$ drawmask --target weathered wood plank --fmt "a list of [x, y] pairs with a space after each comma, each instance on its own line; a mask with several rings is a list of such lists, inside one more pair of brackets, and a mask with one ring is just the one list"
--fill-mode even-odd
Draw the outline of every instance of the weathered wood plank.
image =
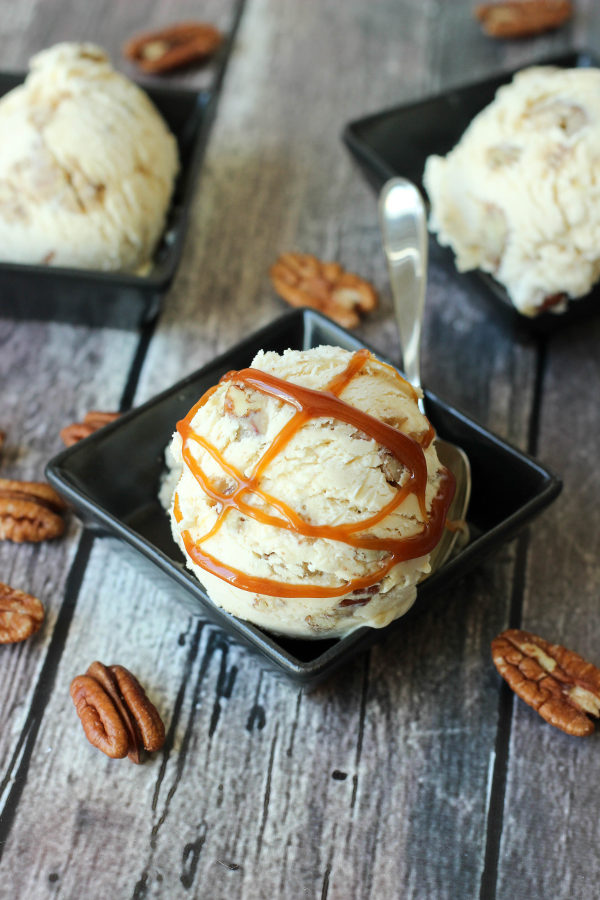
[[[376, 655], [370, 672], [367, 658], [308, 697], [260, 672], [259, 666], [215, 629], [197, 624], [138, 572], [110, 540], [96, 541], [30, 767], [27, 786], [5, 849], [6, 876], [18, 878], [25, 896], [40, 896], [48, 878], [55, 875], [66, 897], [93, 893], [99, 884], [109, 883], [116, 896], [131, 896], [136, 884], [144, 884], [150, 896], [186, 896], [181, 885], [187, 878], [201, 897], [203, 884], [211, 883], [211, 897], [225, 897], [230, 884], [239, 887], [239, 896], [268, 897], [281, 885], [282, 896], [318, 896], [325, 879], [334, 897], [393, 896], [396, 884], [437, 887], [429, 854], [454, 845], [456, 852], [444, 855], [445, 880], [477, 878], [474, 860], [465, 861], [451, 836], [458, 815], [464, 840], [476, 842], [485, 795], [467, 796], [462, 789], [468, 769], [483, 767], [478, 776], [485, 782], [488, 767], [476, 737], [482, 721], [463, 668], [473, 669], [460, 616], [453, 615], [454, 632], [422, 626], [410, 632], [414, 653], [396, 643]], [[107, 662], [135, 659], [135, 670], [166, 719], [169, 730], [167, 753], [138, 769], [125, 761], [108, 761], [86, 743], [68, 697], [69, 680], [97, 657]], [[432, 705], [431, 694], [441, 695], [447, 678], [455, 685], [452, 705]], [[485, 628], [489, 612], [482, 609], [470, 618], [469, 635]], [[115, 627], [117, 597], [135, 630], [135, 646], [130, 627]], [[428, 854], [416, 852], [424, 826], [430, 829]], [[51, 836], [47, 819], [36, 814], [42, 796], [44, 809], [53, 810]], [[493, 704], [494, 688], [487, 685], [481, 706]], [[432, 775], [437, 767], [444, 772], [443, 780]], [[440, 824], [431, 830], [433, 815]]]
[[[598, 639], [598, 599], [600, 592], [600, 479], [595, 459], [600, 440], [600, 411], [597, 397], [600, 386], [600, 325], [596, 321], [569, 328], [550, 341], [544, 384], [539, 451], [562, 476], [565, 485], [561, 496], [540, 522], [531, 541], [523, 615], [524, 627], [573, 649], [600, 666]], [[542, 723], [534, 712], [516, 700], [510, 750], [510, 765], [506, 796], [498, 898], [513, 895], [517, 884], [530, 897], [595, 897], [600, 868], [597, 850], [600, 834], [597, 811], [600, 803], [600, 766], [597, 737], [578, 739], [569, 737]], [[539, 851], [546, 836], [553, 835], [553, 852], [550, 859]]]
[[[137, 344], [137, 335], [109, 330], [92, 331], [83, 328], [35, 323], [0, 321], [0, 382], [2, 386], [0, 417], [7, 439], [0, 461], [1, 477], [43, 481], [44, 467], [49, 458], [63, 448], [58, 432], [62, 426], [78, 419], [90, 408], [117, 409], [125, 378]], [[19, 743], [19, 733], [28, 711], [32, 693], [43, 666], [63, 600], [66, 580], [82, 531], [73, 517], [65, 535], [56, 541], [35, 545], [0, 542], [0, 580], [38, 596], [46, 606], [46, 618], [42, 631], [24, 645], [0, 647], [0, 664], [4, 688], [0, 701], [0, 802], [4, 804], [12, 777], [13, 755]]]

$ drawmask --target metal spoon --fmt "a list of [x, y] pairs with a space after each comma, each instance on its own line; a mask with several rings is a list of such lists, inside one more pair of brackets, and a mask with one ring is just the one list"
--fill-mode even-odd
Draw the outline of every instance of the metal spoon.
[[[405, 179], [398, 177], [389, 180], [382, 188], [379, 199], [379, 215], [384, 249], [387, 261], [392, 295], [403, 360], [403, 371], [408, 381], [414, 386], [420, 388], [420, 343], [426, 288], [428, 239], [424, 201], [416, 185]], [[448, 513], [448, 520], [464, 521], [471, 493], [471, 476], [469, 459], [461, 448], [438, 437], [436, 441], [437, 454], [442, 464], [452, 471], [456, 480], [456, 492]], [[452, 553], [460, 532], [446, 528], [439, 543], [431, 553], [430, 562], [432, 572], [441, 567]], [[419, 399], [420, 410], [425, 412], [424, 400]]]

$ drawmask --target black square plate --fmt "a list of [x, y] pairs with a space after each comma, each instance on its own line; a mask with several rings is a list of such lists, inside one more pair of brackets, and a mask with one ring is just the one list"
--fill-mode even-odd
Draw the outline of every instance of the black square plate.
[[[162, 297], [171, 283], [181, 256], [194, 183], [199, 170], [209, 114], [210, 93], [170, 87], [145, 89], [177, 140], [180, 160], [180, 171], [176, 182], [163, 237], [156, 250], [151, 270], [143, 276], [90, 270], [0, 262], [0, 317], [15, 320], [31, 320], [58, 321], [84, 325], [135, 329], [158, 314]], [[0, 73], [0, 97], [22, 83], [25, 74]]]
[[[497, 89], [510, 81], [518, 70], [514, 69], [416, 102], [388, 109], [349, 123], [343, 133], [343, 139], [371, 185], [377, 190], [391, 177], [399, 175], [412, 181], [425, 193], [422, 181], [426, 158], [432, 154], [445, 155], [454, 147], [474, 117], [493, 100]], [[508, 321], [539, 333], [546, 333], [563, 326], [565, 322], [600, 310], [600, 285], [596, 285], [587, 296], [570, 302], [565, 313], [557, 314], [546, 312], [532, 318], [522, 315], [513, 305], [504, 287], [486, 273], [478, 271], [476, 275], [486, 286], [485, 296], [492, 301], [492, 308]], [[589, 52], [573, 52], [534, 61], [527, 65], [553, 65], [563, 67], [596, 67], [599, 63]], [[450, 249], [437, 248], [436, 256], [455, 272], [454, 255]]]
[[[272, 323], [182, 381], [51, 460], [47, 468], [47, 479], [75, 506], [84, 521], [117, 536], [157, 565], [151, 571], [166, 574], [170, 591], [183, 597], [197, 614], [215, 622], [258, 653], [272, 667], [306, 687], [317, 683], [384, 634], [402, 628], [406, 615], [382, 630], [363, 628], [341, 639], [308, 641], [275, 637], [213, 606], [197, 579], [185, 567], [182, 555], [172, 539], [166, 514], [156, 497], [164, 467], [164, 451], [177, 422], [223, 373], [248, 366], [258, 350], [306, 349], [329, 343], [353, 351], [365, 345], [324, 316], [309, 310], [296, 310]], [[425, 608], [436, 591], [444, 590], [451, 577], [461, 574], [542, 509], [560, 492], [560, 481], [536, 461], [513, 448], [431, 394], [425, 396], [430, 419], [440, 435], [463, 446], [471, 461], [473, 481], [469, 520], [471, 539], [467, 546], [419, 586], [417, 599], [408, 616]]]

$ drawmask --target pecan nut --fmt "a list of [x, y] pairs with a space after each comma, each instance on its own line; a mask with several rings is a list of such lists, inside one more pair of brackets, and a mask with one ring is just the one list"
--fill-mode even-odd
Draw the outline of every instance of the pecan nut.
[[594, 725], [588, 716], [600, 717], [600, 670], [577, 654], [560, 645], [552, 644], [537, 635], [515, 629], [508, 629], [492, 641], [493, 660], [499, 672], [514, 692], [552, 725], [573, 736], [585, 736], [594, 732]]
[[108, 424], [114, 421], [119, 417], [120, 413], [116, 412], [107, 412], [92, 410], [87, 413], [82, 421], [73, 423], [61, 429], [60, 434], [61, 438], [66, 446], [71, 446]]
[[561, 307], [566, 307], [569, 298], [565, 292], [560, 292], [546, 297], [539, 308], [539, 312], [544, 312], [548, 310], [555, 309], [559, 312]]
[[0, 479], [0, 540], [10, 540], [14, 542], [36, 542], [56, 538], [64, 532], [65, 524], [62, 514], [66, 508], [66, 504], [53, 488], [45, 482], [35, 482]]
[[504, 38], [518, 38], [532, 36], [560, 26], [572, 16], [573, 6], [571, 0], [501, 0], [497, 2], [481, 4], [475, 7], [474, 14], [482, 26], [484, 33], [491, 37]]
[[357, 275], [346, 271], [337, 262], [324, 262], [311, 255], [291, 252], [280, 256], [270, 269], [270, 276], [275, 290], [286, 302], [295, 307], [311, 307], [323, 312], [344, 327], [355, 327], [360, 323], [359, 312], [368, 312], [374, 309], [377, 304], [377, 295], [372, 285]]
[[78, 676], [71, 682], [70, 693], [88, 740], [95, 746], [111, 758], [122, 758], [126, 756], [134, 763], [141, 762], [141, 749], [154, 753], [162, 747], [165, 737], [164, 725], [158, 712], [135, 677], [125, 667], [118, 665], [106, 666], [96, 661], [90, 665], [85, 675]]
[[44, 607], [39, 599], [18, 589], [13, 588], [6, 584], [0, 582], [0, 644], [13, 643], [24, 641], [39, 630], [44, 618]]
[[184, 22], [134, 36], [123, 47], [123, 54], [146, 73], [157, 74], [174, 70], [203, 60], [213, 54], [222, 42], [222, 36], [219, 30], [210, 24], [199, 22]]

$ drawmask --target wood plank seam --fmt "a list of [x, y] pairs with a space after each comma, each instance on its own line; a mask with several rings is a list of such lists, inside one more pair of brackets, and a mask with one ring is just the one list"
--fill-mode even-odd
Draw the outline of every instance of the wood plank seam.
[[[77, 604], [77, 600], [95, 538], [92, 532], [83, 531], [66, 583], [64, 599], [61, 605], [44, 662], [40, 670], [36, 685], [31, 696], [31, 703], [6, 776], [0, 786], [1, 797], [12, 777], [12, 786], [0, 815], [0, 860], [15, 818], [19, 801], [27, 780], [27, 775], [40, 727], [48, 700], [54, 686], [57, 672]], [[16, 764], [17, 771], [12, 776], [12, 768]]]

